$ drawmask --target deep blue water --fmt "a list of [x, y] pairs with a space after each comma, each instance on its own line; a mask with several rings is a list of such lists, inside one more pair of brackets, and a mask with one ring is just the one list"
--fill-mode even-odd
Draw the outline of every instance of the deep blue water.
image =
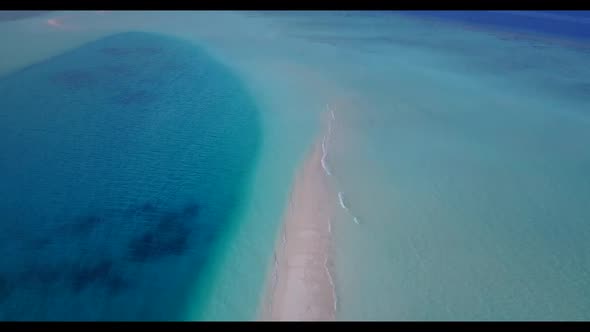
[[9, 75], [0, 79], [0, 300], [0, 320], [180, 320], [188, 302], [199, 296], [199, 282], [208, 277], [204, 269], [215, 257], [214, 244], [231, 224], [232, 214], [240, 206], [240, 191], [256, 159], [260, 135], [258, 112], [252, 99], [233, 74], [194, 45], [173, 38], [145, 33], [130, 32], [107, 37]]
[[50, 12], [51, 11], [45, 11], [41, 10], [37, 11], [31, 10], [27, 10], [23, 11], [0, 11], [0, 22], [5, 21], [11, 21], [23, 19], [36, 16], [43, 15]]
[[425, 11], [405, 11], [404, 13], [415, 16], [420, 17], [441, 19], [461, 23], [476, 25], [484, 27], [505, 29], [563, 38], [590, 41], [590, 11], [521, 11], [517, 12], [505, 11]]

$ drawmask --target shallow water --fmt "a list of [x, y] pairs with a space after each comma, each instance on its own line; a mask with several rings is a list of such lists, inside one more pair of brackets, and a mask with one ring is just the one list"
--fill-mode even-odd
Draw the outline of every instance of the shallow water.
[[[482, 33], [451, 29], [416, 37], [423, 28], [404, 20], [391, 22], [408, 37], [412, 27], [417, 33], [410, 47], [398, 43], [395, 35], [388, 41], [368, 43], [369, 37], [343, 43], [334, 38], [332, 44], [343, 49], [357, 45], [360, 55], [350, 55], [359, 62], [366, 57], [363, 69], [348, 75], [355, 94], [337, 117], [330, 166], [345, 196], [347, 209], [335, 225], [336, 284], [339, 291], [339, 318], [357, 320], [582, 320], [588, 318], [590, 303], [584, 294], [589, 290], [590, 248], [587, 244], [590, 190], [588, 168], [590, 156], [585, 147], [590, 140], [588, 110], [590, 95], [582, 87], [588, 84], [587, 70], [590, 59], [585, 51], [562, 48], [552, 44], [539, 48], [527, 41], [513, 42]], [[368, 36], [378, 35], [373, 25], [365, 30]], [[355, 225], [352, 215], [363, 222]]]

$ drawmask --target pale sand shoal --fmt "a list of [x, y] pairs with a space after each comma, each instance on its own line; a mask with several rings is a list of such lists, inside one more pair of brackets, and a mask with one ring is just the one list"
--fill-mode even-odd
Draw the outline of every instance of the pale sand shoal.
[[330, 222], [333, 212], [333, 205], [326, 175], [321, 167], [322, 149], [322, 139], [313, 145], [313, 149], [296, 176], [284, 220], [283, 227], [276, 246], [274, 268], [262, 310], [261, 319], [276, 321], [318, 321], [335, 319], [335, 298], [333, 282], [327, 265], [329, 257], [331, 231]]

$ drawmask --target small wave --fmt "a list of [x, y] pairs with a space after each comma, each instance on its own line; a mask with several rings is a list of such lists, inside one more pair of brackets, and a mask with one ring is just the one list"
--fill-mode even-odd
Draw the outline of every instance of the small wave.
[[274, 265], [272, 275], [272, 290], [274, 291], [278, 282], [278, 267], [279, 269], [278, 259], [275, 251], [274, 258]]
[[[321, 163], [322, 167], [327, 175], [331, 176], [332, 174], [329, 168], [326, 160], [327, 158], [327, 143], [331, 136], [333, 129], [333, 123], [335, 119], [335, 114], [333, 110], [329, 106], [329, 104], [326, 104], [326, 110], [330, 111], [331, 117], [331, 121], [328, 122], [328, 133], [323, 137], [322, 144], [322, 150], [323, 154], [321, 159]], [[344, 195], [342, 192], [338, 192], [338, 195], [340, 206], [352, 217], [355, 224], [360, 225], [360, 220], [354, 215], [350, 211], [348, 207], [345, 202]]]
[[326, 144], [327, 136], [324, 136], [322, 143], [322, 150], [323, 154], [321, 159], [321, 163], [322, 167], [327, 175], [330, 176], [332, 175], [330, 171], [326, 161], [327, 155], [327, 151]]
[[338, 195], [340, 206], [352, 217], [355, 224], [360, 225], [360, 220], [355, 215], [351, 213], [349, 207], [346, 205], [343, 192], [338, 192]]
[[[335, 115], [333, 110], [326, 103], [326, 109], [330, 111], [331, 119], [328, 123], [328, 130], [327, 134], [323, 137], [322, 144], [322, 153], [321, 164], [327, 176], [333, 176], [328, 166], [327, 160], [328, 152], [328, 144], [332, 134], [333, 130], [333, 123], [335, 120]], [[332, 289], [333, 313], [335, 316], [338, 308], [338, 297], [334, 280], [329, 267], [329, 257], [326, 253], [324, 264], [324, 267], [330, 284]], [[343, 193], [339, 192], [338, 194], [340, 201], [341, 206], [347, 211], [349, 210], [344, 203]], [[331, 235], [332, 231], [332, 221], [331, 217], [328, 221], [328, 231]]]
[[[328, 124], [328, 133], [323, 137], [322, 144], [322, 154], [321, 163], [322, 167], [327, 175], [330, 176], [332, 175], [327, 163], [327, 154], [328, 156], [327, 147], [327, 143], [332, 133], [332, 122], [331, 120]], [[327, 109], [329, 109], [329, 105], [326, 105]]]
[[327, 175], [329, 176], [333, 175], [332, 174], [328, 167], [324, 158], [323, 157], [321, 161], [322, 167]]
[[267, 311], [269, 313], [270, 317], [272, 317], [273, 311], [273, 303], [274, 293], [275, 293], [278, 282], [278, 271], [279, 269], [278, 264], [278, 260], [276, 252], [276, 250], [273, 256], [274, 265], [272, 270], [271, 281], [271, 289], [269, 294]]
[[335, 116], [334, 111], [330, 108], [328, 104], [326, 104], [326, 107], [330, 112], [332, 120], [335, 120]]
[[324, 266], [325, 270], [328, 277], [328, 279], [332, 289], [333, 301], [334, 310], [334, 314], [336, 314], [337, 309], [338, 305], [336, 290], [334, 281], [332, 275], [328, 266], [328, 256], [325, 257]]
[[348, 211], [348, 207], [346, 205], [344, 201], [343, 193], [342, 192], [338, 192], [339, 201], [341, 206], [344, 210]]

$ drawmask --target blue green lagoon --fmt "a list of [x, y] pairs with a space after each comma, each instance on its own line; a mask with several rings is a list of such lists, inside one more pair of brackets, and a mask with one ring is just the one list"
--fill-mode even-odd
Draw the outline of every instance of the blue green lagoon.
[[[316, 224], [328, 226], [330, 245], [321, 258], [333, 292], [333, 320], [590, 320], [590, 182], [590, 44], [587, 12], [372, 12], [320, 11], [246, 12], [68, 11], [0, 15], [0, 42], [4, 45], [0, 70], [0, 320], [185, 320], [248, 321], [262, 319], [265, 307], [294, 312], [287, 297], [268, 304], [268, 292], [286, 278], [279, 252], [285, 241], [295, 247], [284, 225], [306, 207], [296, 199], [321, 201], [330, 217]], [[328, 183], [324, 191], [303, 182], [316, 145], [321, 145], [321, 166], [316, 167]]]

